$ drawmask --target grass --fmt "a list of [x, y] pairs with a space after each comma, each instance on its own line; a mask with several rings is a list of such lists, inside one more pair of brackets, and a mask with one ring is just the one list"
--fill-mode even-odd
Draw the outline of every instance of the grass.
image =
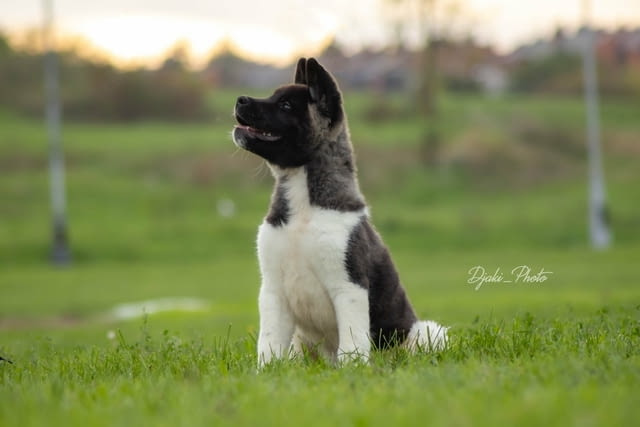
[[253, 338], [230, 340], [222, 337], [212, 342], [199, 339], [185, 340], [166, 331], [158, 336], [150, 335], [145, 323], [139, 336], [133, 339], [119, 333], [111, 346], [81, 346], [65, 350], [44, 339], [27, 346], [14, 364], [2, 366], [2, 398], [0, 420], [3, 425], [191, 425], [217, 424], [230, 425], [413, 425], [475, 425], [481, 424], [552, 425], [630, 425], [638, 417], [633, 393], [640, 379], [640, 334], [637, 308], [601, 310], [589, 315], [558, 319], [540, 319], [527, 312], [508, 322], [479, 318], [471, 325], [455, 328], [450, 348], [437, 354], [409, 355], [401, 351], [375, 354], [369, 366], [355, 364], [336, 369], [319, 362], [306, 360], [275, 364], [258, 375], [255, 371]]
[[[72, 266], [60, 269], [48, 265], [49, 211], [44, 131], [37, 123], [0, 111], [0, 355], [13, 363], [0, 361], [0, 426], [75, 425], [417, 425], [632, 425], [640, 415], [636, 402], [640, 381], [640, 289], [636, 265], [640, 246], [638, 169], [636, 105], [604, 100], [603, 113], [608, 192], [613, 214], [614, 249], [595, 253], [587, 247], [584, 175], [585, 159], [571, 144], [580, 144], [582, 106], [573, 99], [449, 97], [443, 103], [443, 153], [473, 154], [470, 159], [428, 170], [421, 159], [419, 118], [365, 121], [371, 98], [360, 93], [346, 97], [359, 162], [361, 183], [371, 205], [374, 221], [390, 249], [418, 315], [451, 325], [451, 346], [440, 353], [409, 355], [399, 350], [375, 353], [369, 365], [354, 364], [336, 368], [312, 359], [278, 363], [257, 374], [255, 369], [258, 275], [253, 239], [269, 198], [271, 180], [261, 163], [234, 148], [229, 140], [230, 118], [222, 114], [212, 124], [66, 124], [64, 130]], [[193, 312], [173, 310], [126, 320], [111, 315], [118, 304], [174, 297], [194, 297], [207, 303], [204, 309]], [[552, 272], [545, 283], [488, 284], [477, 290], [467, 282], [469, 269], [477, 265], [506, 274], [519, 264]], [[235, 93], [215, 93], [211, 101], [217, 111], [227, 111]], [[219, 204], [231, 200], [236, 210], [232, 216], [220, 215]], [[493, 158], [511, 152], [515, 168]], [[399, 98], [393, 108], [405, 108]]]

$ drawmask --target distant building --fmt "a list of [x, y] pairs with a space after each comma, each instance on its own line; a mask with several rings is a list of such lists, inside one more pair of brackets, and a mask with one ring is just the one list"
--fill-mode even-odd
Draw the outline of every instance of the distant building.
[[[619, 65], [640, 65], [640, 27], [633, 30], [621, 29], [611, 32], [600, 30], [596, 30], [596, 47], [599, 61]], [[540, 39], [528, 44], [519, 47], [507, 56], [507, 61], [511, 63], [517, 62], [543, 59], [552, 55], [560, 53], [576, 55], [581, 55], [584, 47], [587, 33], [585, 28], [581, 28], [573, 34], [568, 34], [562, 29], [557, 30], [554, 36], [549, 39]]]
[[[520, 46], [507, 55], [499, 55], [490, 47], [476, 44], [472, 39], [459, 41], [451, 40], [441, 40], [436, 44], [438, 76], [450, 90], [479, 90], [491, 96], [499, 95], [509, 89], [513, 70], [521, 64], [543, 60], [553, 55], [562, 54], [580, 56], [587, 32], [583, 28], [571, 33], [559, 28], [551, 37]], [[338, 79], [343, 89], [365, 89], [381, 91], [409, 91], [416, 87], [417, 75], [420, 71], [422, 52], [410, 50], [400, 47], [381, 50], [363, 50], [350, 56], [333, 43], [321, 55], [319, 59]], [[283, 68], [249, 62], [236, 56], [229, 50], [212, 59], [203, 71], [206, 81], [212, 86], [252, 87], [266, 89], [291, 81], [293, 64]], [[600, 64], [629, 67], [640, 72], [640, 28], [631, 30], [621, 29], [614, 32], [597, 31], [597, 53]]]

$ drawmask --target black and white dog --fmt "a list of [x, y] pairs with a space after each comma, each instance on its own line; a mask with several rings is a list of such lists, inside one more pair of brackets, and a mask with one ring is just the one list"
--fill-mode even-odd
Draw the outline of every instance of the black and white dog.
[[276, 180], [269, 211], [258, 233], [258, 252], [262, 281], [259, 298], [260, 328], [258, 343], [258, 366], [277, 358], [298, 354], [305, 349], [320, 353], [340, 362], [355, 358], [367, 360], [372, 347], [381, 348], [394, 345], [403, 345], [409, 348], [440, 349], [447, 343], [446, 329], [433, 321], [419, 321], [407, 298], [387, 249], [370, 223], [368, 210], [358, 184], [351, 143], [340, 92], [334, 79], [314, 58], [298, 60], [295, 75], [295, 83], [278, 88], [270, 98], [258, 99], [242, 96], [237, 99], [234, 113], [238, 123], [233, 132], [234, 142], [240, 147], [265, 158]]

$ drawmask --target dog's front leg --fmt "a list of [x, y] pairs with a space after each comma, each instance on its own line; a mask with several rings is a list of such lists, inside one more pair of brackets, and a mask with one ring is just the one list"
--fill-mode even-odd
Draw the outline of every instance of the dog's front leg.
[[338, 351], [338, 361], [343, 362], [351, 360], [359, 360], [368, 361], [371, 346], [370, 335], [370, 327], [368, 294], [367, 290], [353, 283], [345, 283], [334, 289], [332, 298], [337, 319], [339, 340]]
[[294, 330], [294, 324], [293, 317], [281, 294], [268, 283], [263, 283], [260, 291], [259, 300], [260, 330], [258, 340], [258, 366], [261, 367], [268, 363], [274, 358], [280, 358], [286, 355], [289, 350]]

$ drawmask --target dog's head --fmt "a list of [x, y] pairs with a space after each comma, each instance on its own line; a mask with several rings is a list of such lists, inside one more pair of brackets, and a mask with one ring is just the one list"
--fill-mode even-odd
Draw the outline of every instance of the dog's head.
[[240, 96], [235, 104], [235, 116], [238, 123], [233, 132], [233, 139], [238, 146], [262, 157], [270, 163], [281, 168], [299, 167], [309, 162], [320, 145], [336, 137], [344, 128], [344, 116], [341, 94], [333, 77], [313, 58], [308, 59], [302, 58], [298, 61], [295, 73], [294, 84], [279, 87], [270, 97], [263, 99]]

